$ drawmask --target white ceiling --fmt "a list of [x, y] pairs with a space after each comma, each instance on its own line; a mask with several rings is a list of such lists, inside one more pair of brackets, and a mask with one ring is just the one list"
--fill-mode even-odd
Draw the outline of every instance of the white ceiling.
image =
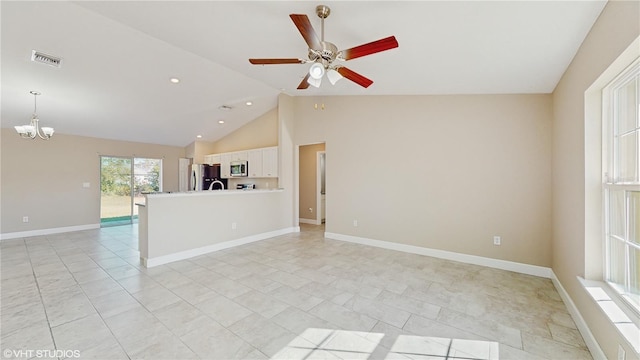
[[[319, 89], [295, 90], [309, 67], [301, 64], [260, 66], [250, 65], [247, 58], [306, 57], [307, 46], [288, 15], [292, 13], [307, 14], [316, 31], [320, 35], [320, 20], [315, 14], [316, 1], [43, 1], [1, 1], [1, 112], [2, 128], [25, 124], [29, 121], [33, 107], [32, 89], [43, 93], [38, 99], [38, 112], [43, 126], [52, 126], [61, 133], [182, 146], [190, 144], [198, 133], [210, 142], [218, 139], [276, 106], [278, 94], [283, 91], [292, 96], [351, 95], [468, 94], [547, 93], [553, 90], [607, 1], [323, 1], [332, 11], [325, 23], [325, 38], [342, 50], [395, 34], [399, 48], [346, 62], [347, 67], [373, 80], [373, 85], [365, 89], [345, 79], [332, 86], [326, 80]], [[29, 61], [33, 49], [64, 58], [62, 68], [58, 69]], [[226, 112], [217, 108], [228, 104], [234, 109]], [[180, 78], [180, 84], [169, 83], [171, 77]]]

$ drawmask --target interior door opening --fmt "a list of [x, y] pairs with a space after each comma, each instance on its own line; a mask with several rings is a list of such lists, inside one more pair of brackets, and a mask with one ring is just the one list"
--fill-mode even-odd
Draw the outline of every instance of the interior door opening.
[[150, 192], [157, 192], [162, 191], [162, 159], [139, 158], [131, 157], [100, 156], [101, 188], [100, 219], [101, 227], [131, 224], [138, 220], [138, 210], [134, 203], [144, 202], [144, 194]]
[[299, 173], [298, 180], [299, 187], [298, 202], [298, 207], [299, 211], [298, 218], [301, 224], [323, 225], [326, 220], [325, 202], [326, 196], [325, 176], [326, 162], [325, 143], [302, 145], [299, 147], [298, 166]]

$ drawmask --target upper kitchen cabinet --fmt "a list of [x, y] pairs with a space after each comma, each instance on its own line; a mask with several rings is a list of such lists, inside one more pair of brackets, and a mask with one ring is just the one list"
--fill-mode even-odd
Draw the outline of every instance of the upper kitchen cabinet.
[[217, 164], [221, 164], [221, 178], [230, 178], [230, 163], [234, 161], [248, 161], [248, 178], [278, 178], [278, 147], [263, 148], [253, 149], [245, 151], [205, 155], [205, 163]]
[[277, 147], [271, 147], [262, 149], [262, 169], [263, 177], [278, 177], [278, 151]]
[[219, 154], [213, 154], [209, 155], [205, 155], [204, 158], [204, 163], [207, 164], [211, 165], [216, 164], [221, 164], [221, 155]]
[[267, 178], [278, 177], [278, 168], [277, 147], [270, 147], [268, 148], [264, 148], [249, 150], [248, 153], [248, 157], [249, 177], [260, 178]]
[[237, 152], [227, 153], [231, 155], [230, 161], [247, 161], [248, 159], [248, 152], [246, 151], [239, 151], [241, 152]]
[[221, 173], [220, 177], [224, 179], [230, 178], [230, 171], [231, 153], [225, 153], [223, 154], [216, 155], [221, 157]]
[[263, 177], [263, 149], [255, 149], [247, 152], [248, 154], [248, 177]]

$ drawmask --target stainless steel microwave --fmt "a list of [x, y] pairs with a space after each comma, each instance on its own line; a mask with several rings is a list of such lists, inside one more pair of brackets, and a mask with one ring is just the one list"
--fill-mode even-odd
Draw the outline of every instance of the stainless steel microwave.
[[248, 163], [245, 159], [244, 161], [232, 161], [230, 164], [230, 176], [233, 177], [246, 177], [248, 173]]

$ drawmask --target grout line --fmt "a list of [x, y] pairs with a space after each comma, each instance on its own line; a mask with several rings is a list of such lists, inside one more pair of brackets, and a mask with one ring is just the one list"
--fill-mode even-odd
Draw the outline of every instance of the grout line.
[[[51, 324], [49, 319], [49, 315], [46, 308], [42, 295], [38, 278], [35, 273], [35, 272], [29, 249], [27, 245], [25, 240], [23, 240], [25, 244], [26, 251], [29, 259], [29, 263], [31, 267], [32, 273], [38, 292], [40, 298], [40, 302], [42, 306], [44, 312], [52, 342], [55, 350], [58, 350], [55, 339], [53, 335]], [[50, 245], [48, 238], [47, 241]], [[55, 253], [55, 248], [54, 251]]]

